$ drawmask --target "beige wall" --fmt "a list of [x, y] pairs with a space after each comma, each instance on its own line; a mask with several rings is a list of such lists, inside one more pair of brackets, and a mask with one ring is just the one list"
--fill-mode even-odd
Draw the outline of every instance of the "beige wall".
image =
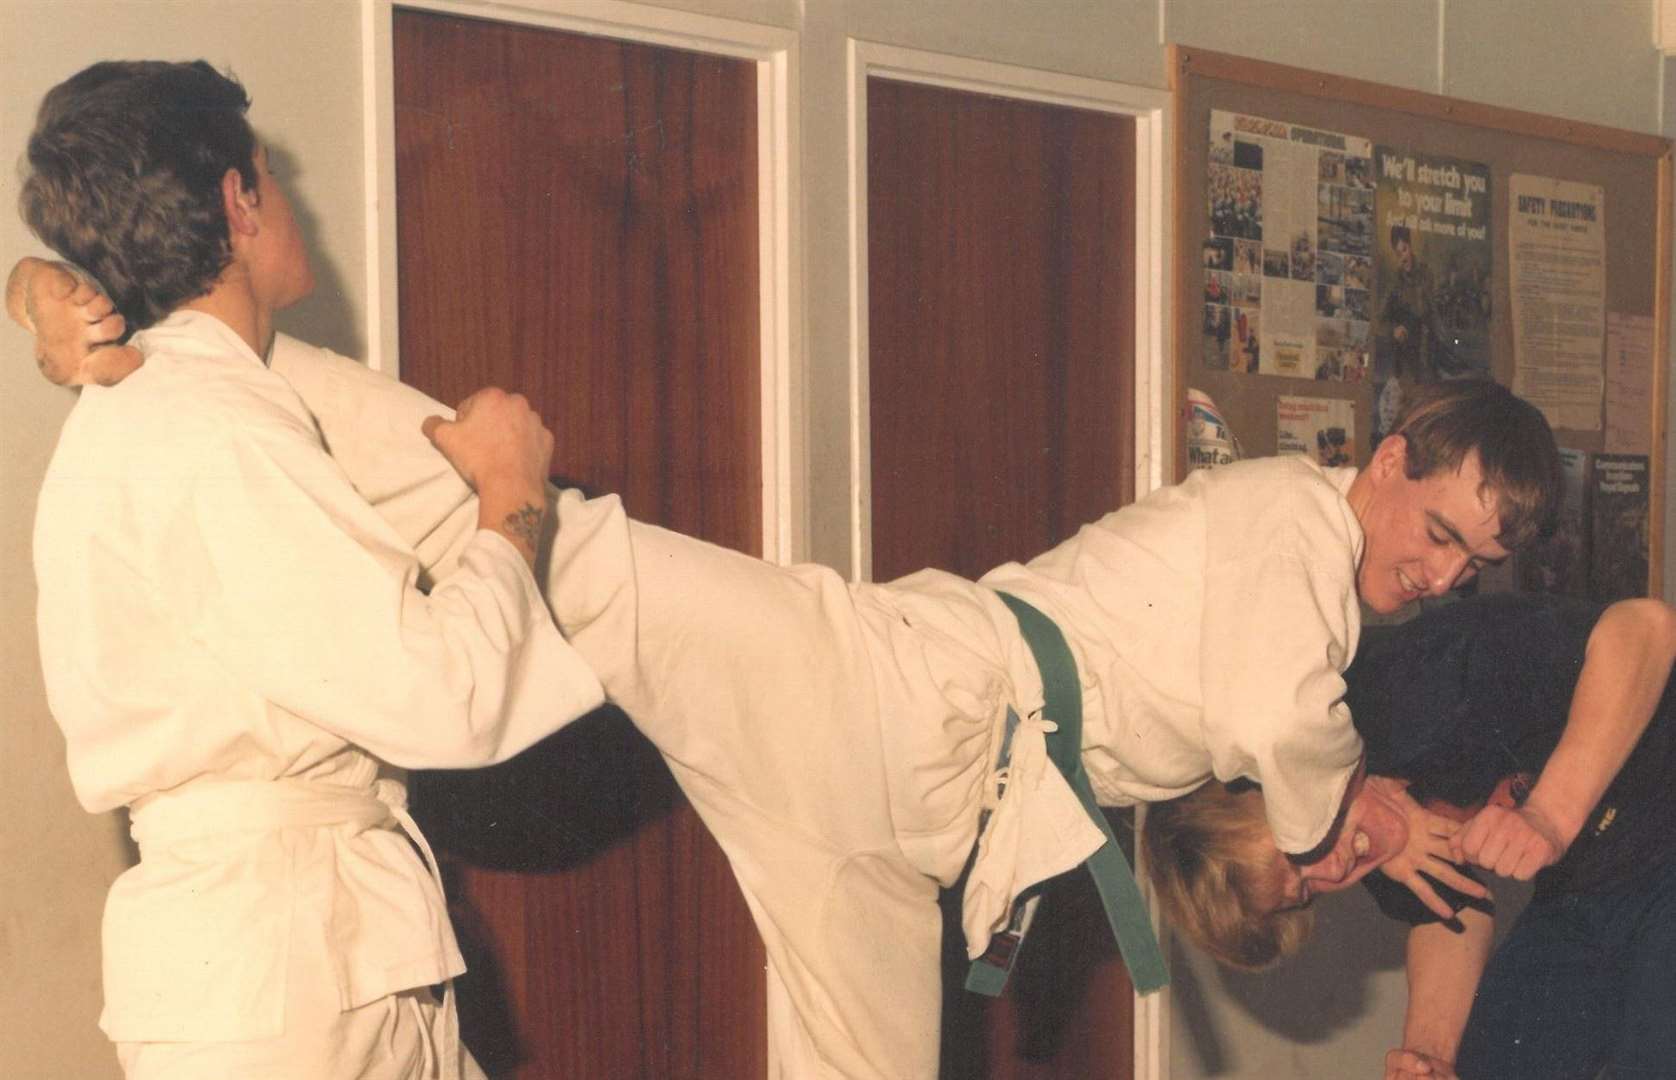
[[[1523, 0], [1517, 5], [1407, 0], [895, 0], [672, 0], [663, 6], [799, 31], [804, 327], [807, 367], [808, 414], [810, 535], [815, 556], [841, 567], [849, 563], [848, 421], [838, 404], [847, 400], [848, 305], [845, 38], [849, 37], [1155, 87], [1165, 85], [1161, 41], [1168, 40], [1643, 131], [1665, 124], [1663, 65], [1651, 44], [1654, 0]], [[130, 857], [118, 819], [85, 815], [76, 805], [64, 774], [62, 745], [43, 700], [33, 639], [29, 531], [35, 489], [72, 396], [36, 378], [22, 333], [0, 326], [0, 690], [6, 709], [0, 744], [0, 1075], [18, 1080], [97, 1080], [116, 1075], [110, 1053], [94, 1025], [99, 1007], [97, 926], [104, 890]], [[41, 92], [90, 61], [111, 56], [204, 57], [235, 70], [253, 93], [253, 121], [283, 161], [314, 243], [322, 289], [284, 327], [354, 355], [365, 340], [359, 0], [0, 0], [0, 153], [17, 159]], [[1196, 961], [1181, 962], [1173, 1048], [1173, 1077], [1342, 1077], [1349, 1069], [1368, 1075], [1401, 1020], [1400, 953], [1371, 927], [1372, 917], [1359, 898], [1324, 907], [1324, 944], [1292, 975], [1233, 980]], [[36, 249], [14, 216], [18, 171], [0, 169], [0, 263]]]

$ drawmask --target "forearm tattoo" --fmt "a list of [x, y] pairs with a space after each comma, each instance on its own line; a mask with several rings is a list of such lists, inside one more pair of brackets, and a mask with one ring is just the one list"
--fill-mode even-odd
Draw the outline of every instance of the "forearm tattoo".
[[514, 538], [526, 544], [531, 551], [536, 551], [539, 547], [545, 514], [544, 508], [539, 508], [533, 504], [526, 503], [522, 508], [507, 515], [503, 521], [503, 528]]

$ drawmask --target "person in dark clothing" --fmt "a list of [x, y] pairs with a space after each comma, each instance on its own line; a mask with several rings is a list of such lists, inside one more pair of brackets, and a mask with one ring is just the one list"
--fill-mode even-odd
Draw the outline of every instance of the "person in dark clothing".
[[[1676, 770], [1676, 694], [1667, 689], [1676, 649], [1676, 610], [1655, 600], [1629, 600], [1606, 606], [1560, 597], [1502, 593], [1449, 604], [1396, 628], [1370, 628], [1347, 677], [1347, 702], [1365, 741], [1370, 784], [1398, 785], [1421, 806], [1457, 808], [1465, 823], [1450, 839], [1454, 861], [1536, 883], [1533, 899], [1492, 957], [1493, 906], [1451, 886], [1454, 868], [1422, 866], [1457, 915], [1447, 923], [1376, 875], [1364, 879], [1388, 915], [1408, 923], [1409, 1004], [1402, 1047], [1387, 1055], [1386, 1078], [1591, 1080], [1606, 1066], [1613, 1076], [1676, 1076], [1676, 802], [1668, 791]], [[1210, 787], [1150, 810], [1145, 840], [1150, 862], [1179, 864], [1153, 873], [1168, 880], [1196, 862], [1217, 825], [1194, 839], [1190, 822], [1206, 813], [1192, 803], [1261, 799], [1257, 792], [1227, 794]], [[1248, 890], [1241, 907], [1254, 919], [1296, 920], [1309, 895], [1297, 887], [1297, 869], [1275, 855], [1271, 844], [1242, 856], [1246, 865], [1267, 867], [1267, 886]], [[1179, 903], [1191, 890], [1159, 889], [1173, 920], [1192, 937], [1230, 920], [1204, 915], [1241, 890], [1224, 868], [1224, 899]]]

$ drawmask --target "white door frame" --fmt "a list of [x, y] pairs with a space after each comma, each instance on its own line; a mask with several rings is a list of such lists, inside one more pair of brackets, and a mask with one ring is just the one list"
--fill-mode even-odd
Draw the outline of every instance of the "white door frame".
[[871, 577], [870, 431], [868, 418], [867, 143], [866, 94], [868, 78], [881, 77], [1003, 97], [1130, 116], [1136, 124], [1135, 259], [1135, 478], [1137, 498], [1162, 485], [1167, 458], [1162, 442], [1169, 430], [1162, 411], [1170, 396], [1172, 334], [1169, 303], [1170, 188], [1167, 181], [1170, 150], [1170, 94], [1161, 90], [852, 39], [849, 43], [849, 122], [851, 326], [850, 379], [851, 407], [852, 575], [859, 581]]

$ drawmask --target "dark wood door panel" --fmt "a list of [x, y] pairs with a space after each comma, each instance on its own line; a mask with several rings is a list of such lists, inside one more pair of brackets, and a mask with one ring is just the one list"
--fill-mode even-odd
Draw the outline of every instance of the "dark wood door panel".
[[[882, 581], [928, 565], [975, 577], [1003, 561], [1029, 557], [1071, 535], [1079, 525], [1133, 499], [1134, 125], [1124, 117], [876, 79], [868, 86], [868, 166], [869, 387], [874, 576]], [[957, 926], [947, 935], [942, 1075], [950, 1080], [1125, 1080], [1133, 1074], [1132, 995], [1091, 885], [1079, 871], [1052, 885], [1004, 998], [991, 1002], [960, 989], [966, 966]]]
[[[446, 385], [461, 392], [517, 377], [525, 394], [559, 408], [555, 462], [582, 483], [621, 492], [638, 515], [754, 551], [760, 544], [758, 357], [754, 67], [747, 62], [464, 19], [405, 12], [398, 16], [398, 35], [430, 38], [429, 62], [398, 68], [398, 182], [403, 370], [446, 360]], [[553, 56], [557, 41], [576, 55]]]
[[[594, 37], [397, 9], [394, 27], [401, 347], [403, 378], [446, 401], [491, 383], [523, 391], [555, 431], [554, 472], [591, 490], [619, 492], [633, 515], [755, 554], [760, 551], [761, 504], [755, 73], [752, 63]], [[446, 852], [473, 970], [461, 986], [467, 1041], [497, 1078], [744, 1078], [766, 1075], [763, 953], [724, 858], [678, 793], [660, 759], [620, 713], [603, 709], [498, 769], [418, 777], [415, 802], [428, 832]]]
[[1035, 554], [1133, 496], [1133, 122], [1121, 116], [1026, 103], [874, 78], [868, 88], [869, 367], [873, 468], [873, 576], [884, 580], [932, 562], [958, 572], [979, 573], [1004, 560]]

